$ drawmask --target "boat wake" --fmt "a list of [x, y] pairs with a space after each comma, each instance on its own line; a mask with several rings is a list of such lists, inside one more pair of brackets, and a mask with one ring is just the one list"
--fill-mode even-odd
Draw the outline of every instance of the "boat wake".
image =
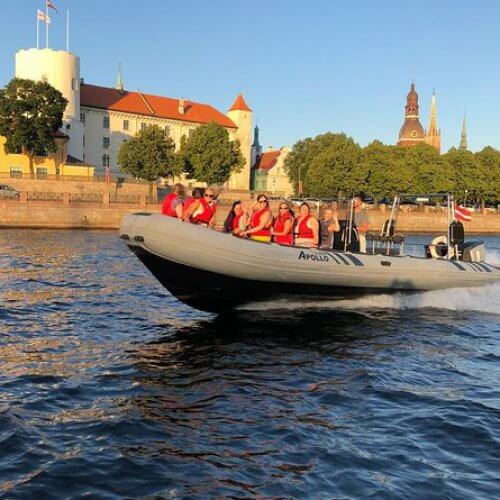
[[[454, 311], [474, 311], [500, 315], [500, 283], [479, 288], [460, 288], [416, 293], [411, 295], [400, 293], [394, 294], [368, 295], [363, 297], [352, 299], [325, 301], [276, 300], [260, 303], [253, 303], [242, 307], [243, 310], [258, 310], [262, 311], [280, 309], [294, 310], [303, 309], [337, 310], [344, 311], [397, 310], [440, 309]], [[489, 251], [487, 260], [489, 264], [500, 266], [500, 251]]]

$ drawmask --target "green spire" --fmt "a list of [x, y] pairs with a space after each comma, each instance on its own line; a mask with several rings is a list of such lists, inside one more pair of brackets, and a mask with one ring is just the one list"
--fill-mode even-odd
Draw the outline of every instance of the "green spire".
[[467, 150], [468, 148], [467, 137], [466, 126], [466, 122], [465, 113], [464, 113], [461, 137], [459, 148], [461, 150]]
[[124, 83], [122, 74], [121, 61], [119, 61], [118, 73], [117, 78], [117, 82], [115, 87], [116, 89], [121, 91], [122, 93], [124, 90]]

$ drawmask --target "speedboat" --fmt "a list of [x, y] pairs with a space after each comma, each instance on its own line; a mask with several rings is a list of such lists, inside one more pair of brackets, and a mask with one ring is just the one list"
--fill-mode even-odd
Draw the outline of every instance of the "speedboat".
[[130, 213], [123, 218], [120, 228], [120, 236], [132, 251], [170, 293], [186, 304], [200, 310], [219, 313], [250, 303], [279, 299], [305, 299], [319, 302], [356, 297], [369, 294], [406, 293], [454, 288], [477, 287], [500, 282], [500, 267], [485, 262], [485, 249], [482, 241], [463, 242], [463, 227], [457, 220], [452, 220], [448, 229], [447, 242], [427, 245], [425, 256], [405, 255], [404, 250], [404, 237], [394, 232], [398, 209], [393, 203], [393, 209], [382, 234], [369, 234], [366, 253], [360, 253], [351, 238], [354, 233], [352, 210], [343, 225], [343, 248], [322, 249], [286, 246], [243, 239], [202, 226], [188, 223], [156, 213]]

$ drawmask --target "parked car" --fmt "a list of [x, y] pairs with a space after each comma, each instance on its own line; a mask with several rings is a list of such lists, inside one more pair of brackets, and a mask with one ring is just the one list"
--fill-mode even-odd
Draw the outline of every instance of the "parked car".
[[9, 186], [4, 184], [0, 184], [0, 198], [18, 198], [19, 196], [19, 191]]

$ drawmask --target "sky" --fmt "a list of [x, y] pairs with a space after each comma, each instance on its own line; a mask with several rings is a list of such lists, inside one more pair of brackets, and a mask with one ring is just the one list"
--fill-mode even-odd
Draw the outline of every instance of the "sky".
[[[52, 0], [60, 12], [52, 15], [51, 48], [65, 49], [65, 9], [71, 10], [70, 50], [81, 57], [81, 73], [86, 82], [105, 86], [115, 86], [118, 64], [121, 59], [126, 89], [208, 103], [223, 111], [228, 110], [238, 92], [242, 92], [260, 129], [261, 144], [265, 147], [292, 146], [297, 140], [326, 132], [345, 132], [363, 146], [376, 139], [388, 144], [396, 143], [403, 118], [406, 95], [413, 79], [419, 94], [420, 119], [424, 127], [428, 126], [430, 99], [434, 88], [437, 96], [438, 124], [441, 129], [443, 150], [458, 145], [464, 112], [466, 116], [470, 150], [480, 150], [487, 144], [500, 149], [500, 2], [495, 0], [422, 0], [413, 2], [396, 0], [101, 0]], [[14, 75], [15, 51], [36, 46], [36, 8], [44, 9], [44, 0], [2, 0], [3, 27], [0, 36], [0, 85], [5, 85]]]

